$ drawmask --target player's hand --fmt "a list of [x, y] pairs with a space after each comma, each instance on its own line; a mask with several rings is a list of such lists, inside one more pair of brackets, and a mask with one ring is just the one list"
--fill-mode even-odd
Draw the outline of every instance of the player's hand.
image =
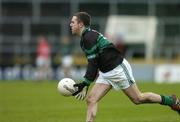
[[80, 100], [84, 100], [85, 96], [86, 97], [88, 89], [89, 86], [84, 82], [76, 84], [74, 86], [75, 88], [76, 86], [78, 90], [74, 93], [73, 92], [73, 97], [74, 95], [76, 99]]
[[88, 86], [85, 86], [81, 92], [80, 92], [76, 95], [75, 96], [76, 99], [79, 100], [84, 100], [86, 97], [88, 89]]

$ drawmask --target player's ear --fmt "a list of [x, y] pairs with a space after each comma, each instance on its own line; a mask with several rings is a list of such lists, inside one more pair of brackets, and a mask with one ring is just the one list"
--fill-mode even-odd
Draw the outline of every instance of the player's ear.
[[81, 21], [79, 24], [79, 25], [81, 29], [84, 25]]

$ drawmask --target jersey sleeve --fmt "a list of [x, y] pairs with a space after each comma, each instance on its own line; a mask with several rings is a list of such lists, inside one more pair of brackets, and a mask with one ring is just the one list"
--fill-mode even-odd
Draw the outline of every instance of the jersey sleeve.
[[98, 69], [98, 45], [97, 43], [98, 33], [92, 33], [94, 32], [90, 33], [85, 36], [83, 42], [84, 40], [84, 51], [86, 55], [88, 62], [88, 64], [85, 76], [84, 75], [85, 81], [88, 85], [89, 84], [94, 81], [97, 75]]
[[88, 60], [88, 64], [85, 76], [84, 75], [85, 81], [88, 85], [95, 80], [95, 79], [97, 75], [98, 70], [97, 65], [97, 63], [95, 59], [90, 59], [92, 60]]

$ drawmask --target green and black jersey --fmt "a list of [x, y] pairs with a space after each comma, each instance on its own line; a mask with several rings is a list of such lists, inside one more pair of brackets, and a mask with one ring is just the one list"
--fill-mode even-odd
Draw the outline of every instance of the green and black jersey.
[[120, 53], [111, 42], [100, 33], [96, 31], [89, 28], [86, 28], [83, 32], [81, 38], [80, 45], [86, 56], [88, 61], [88, 64], [85, 76], [84, 75], [85, 81], [85, 82], [89, 84], [94, 81], [97, 75], [98, 70], [100, 70], [102, 72], [107, 72], [111, 70], [117, 66], [122, 63], [123, 58]]

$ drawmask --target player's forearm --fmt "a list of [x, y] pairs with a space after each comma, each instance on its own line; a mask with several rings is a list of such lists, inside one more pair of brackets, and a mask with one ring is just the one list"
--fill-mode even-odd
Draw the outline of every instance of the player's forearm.
[[97, 75], [98, 70], [98, 66], [95, 64], [98, 64], [94, 61], [90, 61], [89, 63], [88, 61], [88, 65], [86, 73], [84, 77], [85, 78], [85, 82], [89, 83], [89, 84], [94, 81]]

